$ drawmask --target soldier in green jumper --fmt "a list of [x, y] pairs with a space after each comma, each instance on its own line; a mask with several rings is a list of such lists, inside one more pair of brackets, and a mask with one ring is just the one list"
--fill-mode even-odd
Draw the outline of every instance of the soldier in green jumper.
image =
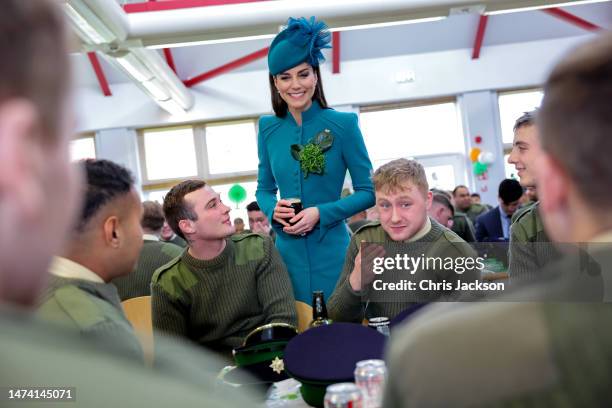
[[79, 163], [84, 169], [86, 180], [85, 197], [80, 217], [63, 254], [55, 258], [50, 268], [51, 282], [41, 301], [38, 313], [42, 318], [78, 331], [84, 336], [102, 340], [109, 337], [120, 338], [127, 352], [142, 359], [142, 350], [139, 342], [123, 311], [116, 287], [110, 283], [111, 279], [129, 274], [133, 270], [142, 245], [141, 212], [140, 198], [134, 188], [132, 176], [126, 169], [110, 161], [89, 159]]
[[[432, 194], [429, 190], [424, 168], [414, 160], [399, 159], [388, 163], [376, 170], [373, 177], [376, 199], [376, 206], [380, 215], [380, 221], [374, 221], [360, 228], [352, 237], [347, 254], [343, 270], [328, 304], [329, 316], [334, 320], [340, 321], [361, 322], [364, 318], [381, 317], [393, 318], [403, 311], [415, 304], [447, 298], [453, 295], [453, 290], [439, 290], [428, 292], [406, 292], [397, 296], [390, 293], [388, 299], [364, 303], [365, 297], [373, 294], [375, 277], [369, 264], [374, 257], [385, 257], [385, 250], [379, 246], [359, 247], [362, 242], [389, 244], [400, 242], [411, 243], [405, 249], [407, 255], [416, 258], [422, 255], [432, 258], [476, 258], [476, 253], [469, 245], [455, 234], [428, 216], [427, 212], [432, 203]], [[454, 290], [458, 277], [466, 281], [479, 279], [480, 271], [476, 269], [463, 273], [462, 277], [453, 270], [421, 270], [415, 272], [420, 279], [438, 282], [451, 281]], [[414, 300], [418, 298], [427, 299], [420, 302]]]
[[[444, 226], [448, 227], [450, 229], [466, 242], [476, 242], [474, 227], [472, 223], [464, 213], [457, 211], [452, 203], [453, 201], [451, 193], [444, 190], [432, 189], [433, 197], [432, 208], [429, 210], [429, 214]], [[449, 215], [451, 216], [452, 222], [441, 222]]]
[[241, 344], [250, 331], [262, 325], [275, 322], [296, 325], [297, 321], [294, 296], [287, 271], [270, 238], [257, 234], [232, 235], [234, 231], [229, 215], [229, 207], [222, 203], [219, 195], [203, 181], [188, 180], [173, 187], [164, 199], [164, 214], [175, 233], [188, 241], [188, 250], [181, 256], [156, 271], [152, 284], [152, 308], [154, 329], [158, 332], [164, 332], [187, 338], [196, 343], [224, 354]]
[[173, 232], [171, 228], [165, 220], [162, 228], [160, 236], [160, 241], [165, 242], [171, 243], [180, 247], [185, 248], [187, 247], [187, 242], [182, 238]]
[[160, 233], [165, 220], [162, 207], [157, 201], [146, 201], [142, 203], [143, 213], [141, 223], [143, 231], [143, 245], [135, 269], [130, 274], [113, 279], [112, 282], [117, 288], [120, 297], [122, 301], [133, 298], [143, 296], [149, 296], [151, 293], [150, 287], [153, 274], [160, 267], [182, 254], [183, 248], [170, 242], [165, 242], [160, 240]]
[[486, 207], [482, 204], [472, 204], [472, 202], [469, 190], [466, 186], [462, 185], [458, 185], [452, 192], [453, 199], [455, 207], [457, 213], [463, 213], [468, 217], [472, 224], [475, 224], [476, 218], [480, 215], [488, 211]]
[[[536, 278], [544, 266], [551, 261], [557, 259], [558, 254], [548, 237], [542, 223], [538, 201], [520, 210], [519, 214], [512, 220], [509, 251], [509, 266], [508, 270], [509, 276], [514, 282]], [[513, 147], [508, 159], [509, 163], [514, 165], [523, 187], [535, 187], [536, 181], [534, 170], [536, 163], [542, 156], [542, 152], [537, 127], [535, 122], [536, 110], [525, 113], [516, 120], [514, 127], [514, 136]]]

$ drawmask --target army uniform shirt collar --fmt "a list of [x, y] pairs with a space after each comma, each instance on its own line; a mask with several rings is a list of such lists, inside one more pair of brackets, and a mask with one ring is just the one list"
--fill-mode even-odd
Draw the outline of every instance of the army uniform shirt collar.
[[148, 241], [159, 241], [159, 237], [155, 235], [151, 234], [143, 234], [143, 240]]
[[105, 283], [102, 278], [87, 268], [66, 258], [56, 256], [53, 260], [50, 269], [51, 274], [58, 277], [70, 279], [78, 279], [91, 282], [100, 283]]

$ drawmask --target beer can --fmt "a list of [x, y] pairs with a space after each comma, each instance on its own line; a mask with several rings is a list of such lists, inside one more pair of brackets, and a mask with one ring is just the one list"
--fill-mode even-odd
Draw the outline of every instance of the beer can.
[[378, 331], [382, 334], [386, 336], [390, 336], [390, 332], [389, 328], [390, 322], [389, 318], [385, 317], [373, 317], [368, 320], [368, 326]]
[[387, 373], [385, 362], [382, 360], [373, 360], [365, 360], [358, 362], [354, 373], [355, 377], [355, 383], [362, 392], [364, 397], [364, 404], [365, 408], [378, 408], [382, 406], [382, 402]]
[[363, 403], [364, 399], [361, 390], [353, 383], [337, 383], [339, 384], [334, 384], [327, 387], [324, 399], [324, 408], [366, 408]]

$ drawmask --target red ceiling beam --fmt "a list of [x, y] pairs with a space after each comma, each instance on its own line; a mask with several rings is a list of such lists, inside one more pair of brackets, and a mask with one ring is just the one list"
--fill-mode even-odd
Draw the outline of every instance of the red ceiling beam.
[[164, 55], [169, 67], [173, 70], [176, 75], [177, 73], [176, 67], [171, 50], [168, 48], [164, 48], [163, 51]]
[[477, 59], [479, 58], [486, 29], [488, 19], [488, 15], [481, 15], [480, 17], [474, 44], [472, 56], [472, 59]]
[[333, 74], [340, 74], [340, 32], [336, 31], [332, 33], [332, 70]]
[[563, 10], [559, 8], [550, 8], [546, 9], [541, 10], [555, 17], [589, 31], [597, 31], [602, 29], [602, 28], [594, 24], [575, 15]]
[[88, 52], [87, 54], [95, 73], [104, 96], [111, 96], [112, 94], [110, 90], [109, 84], [101, 66], [101, 65], [95, 52]]
[[169, 0], [167, 1], [153, 1], [138, 3], [129, 3], [123, 5], [124, 10], [128, 13], [148, 12], [181, 9], [188, 8], [212, 6], [246, 3], [261, 1], [267, 1], [265, 0]]
[[226, 64], [214, 69], [187, 80], [183, 81], [187, 87], [191, 87], [199, 83], [240, 67], [250, 63], [258, 59], [266, 57], [270, 48], [268, 47], [262, 49]]

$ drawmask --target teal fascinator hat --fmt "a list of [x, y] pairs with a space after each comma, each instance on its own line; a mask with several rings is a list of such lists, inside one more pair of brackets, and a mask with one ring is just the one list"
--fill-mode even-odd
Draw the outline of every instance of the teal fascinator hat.
[[286, 28], [277, 35], [272, 42], [268, 55], [268, 63], [270, 74], [276, 75], [300, 64], [306, 62], [313, 66], [317, 66], [325, 59], [321, 50], [325, 48], [330, 48], [331, 35], [326, 24], [321, 21], [316, 21], [314, 16], [308, 20], [302, 16], [300, 19], [289, 18]]

